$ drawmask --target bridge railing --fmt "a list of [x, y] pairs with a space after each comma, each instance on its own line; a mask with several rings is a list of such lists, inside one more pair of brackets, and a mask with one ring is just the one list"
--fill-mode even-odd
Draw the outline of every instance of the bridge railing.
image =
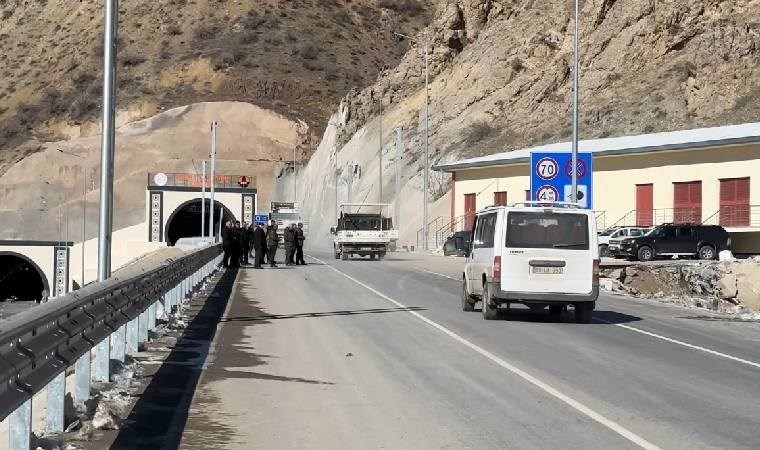
[[[110, 381], [110, 359], [124, 360], [124, 355], [137, 353], [139, 344], [148, 340], [148, 332], [156, 329], [156, 318], [178, 307], [204, 280], [215, 272], [220, 260], [221, 247], [215, 244], [174, 260], [168, 260], [158, 267], [127, 279], [113, 278], [101, 283], [94, 283], [68, 295], [44, 304], [0, 322], [0, 421], [10, 418], [9, 450], [28, 449], [31, 437], [32, 397], [47, 388], [47, 431], [61, 433], [64, 429], [64, 409], [66, 369], [75, 365], [73, 397], [75, 403], [82, 404], [90, 397], [90, 381]], [[91, 366], [91, 353], [94, 348], [96, 357], [95, 364]], [[96, 373], [90, 374], [93, 366]]]

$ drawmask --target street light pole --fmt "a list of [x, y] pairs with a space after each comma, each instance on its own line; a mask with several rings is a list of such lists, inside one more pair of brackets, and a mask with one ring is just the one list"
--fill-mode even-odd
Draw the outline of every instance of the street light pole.
[[[428, 129], [429, 123], [429, 53], [430, 51], [429, 38], [426, 31], [424, 46], [425, 78], [425, 110], [424, 137], [423, 162], [424, 166], [423, 171], [423, 222], [422, 226], [423, 236], [423, 250], [429, 250], [428, 216], [429, 190], [428, 184], [429, 182], [429, 133]], [[417, 43], [415, 39], [407, 35], [394, 31], [393, 34], [399, 37], [406, 38]]]
[[101, 145], [101, 179], [98, 248], [98, 281], [104, 281], [111, 276], [111, 256], [113, 213], [113, 188], [115, 129], [115, 108], [116, 46], [118, 30], [118, 0], [106, 0], [104, 40], [104, 52], [103, 69], [104, 73], [103, 84], [102, 128]]
[[378, 154], [379, 164], [379, 172], [378, 199], [378, 203], [383, 203], [383, 114], [382, 95], [379, 98], [379, 118], [380, 122], [379, 127], [379, 150]]
[[[83, 214], [82, 218], [83, 222], [82, 227], [82, 238], [81, 261], [81, 287], [84, 287], [85, 283], [85, 256], [86, 234], [87, 206], [86, 193], [87, 195], [87, 175], [85, 166], [82, 163], [81, 167], [82, 171], [83, 187], [82, 202]], [[85, 157], [59, 149], [58, 152], [84, 160], [86, 159]]]
[[571, 163], [572, 167], [571, 174], [571, 200], [574, 204], [578, 202], [577, 187], [577, 174], [578, 142], [579, 112], [579, 19], [579, 0], [575, 0], [574, 32], [573, 47], [574, 45], [573, 72], [573, 99], [572, 140], [572, 152]]
[[[211, 180], [210, 185], [210, 206], [209, 235], [212, 239], [213, 242], [216, 242], [216, 234], [214, 217], [215, 205], [215, 182], [216, 160], [216, 138], [218, 123], [214, 120], [211, 125], [212, 142], [211, 143], [211, 161], [210, 176]], [[220, 211], [220, 217], [222, 214], [221, 209]]]
[[425, 49], [425, 126], [424, 149], [424, 166], [423, 195], [423, 250], [429, 250], [428, 208], [429, 200], [429, 153], [428, 146], [429, 134], [428, 130], [429, 122], [429, 47], [427, 38], [426, 36]]
[[201, 222], [202, 226], [201, 233], [201, 237], [205, 239], [206, 235], [206, 218], [205, 214], [206, 206], [206, 162], [205, 158], [202, 162], [202, 194], [201, 217]]

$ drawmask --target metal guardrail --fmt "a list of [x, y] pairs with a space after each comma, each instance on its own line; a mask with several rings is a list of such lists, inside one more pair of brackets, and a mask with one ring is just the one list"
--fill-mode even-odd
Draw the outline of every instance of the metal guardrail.
[[63, 431], [63, 408], [65, 388], [65, 370], [76, 363], [74, 402], [83, 403], [90, 395], [90, 350], [97, 347], [96, 358], [102, 349], [107, 358], [96, 359], [94, 377], [98, 381], [109, 381], [110, 360], [109, 347], [113, 340], [115, 351], [112, 359], [124, 359], [124, 354], [136, 353], [139, 343], [148, 341], [148, 331], [156, 328], [156, 316], [176, 307], [215, 270], [220, 261], [221, 247], [215, 244], [175, 260], [169, 260], [157, 268], [127, 279], [113, 278], [101, 283], [94, 283], [67, 295], [0, 322], [0, 421], [10, 416], [11, 449], [28, 448], [31, 431], [31, 398], [48, 386], [48, 431]]

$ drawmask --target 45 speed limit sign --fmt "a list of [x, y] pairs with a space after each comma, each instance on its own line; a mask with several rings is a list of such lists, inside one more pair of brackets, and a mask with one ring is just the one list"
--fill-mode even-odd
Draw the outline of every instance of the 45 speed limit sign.
[[536, 165], [536, 173], [538, 177], [544, 180], [552, 180], [558, 175], [559, 171], [559, 166], [556, 160], [552, 158], [547, 157], [539, 160]]
[[548, 185], [544, 185], [539, 188], [536, 193], [536, 197], [538, 201], [543, 202], [552, 203], [550, 202], [555, 202], [559, 200], [559, 194], [557, 190], [552, 186]]

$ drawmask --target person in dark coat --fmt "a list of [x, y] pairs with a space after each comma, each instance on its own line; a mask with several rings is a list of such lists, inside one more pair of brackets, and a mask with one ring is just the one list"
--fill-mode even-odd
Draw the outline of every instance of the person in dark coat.
[[267, 229], [266, 236], [266, 240], [268, 252], [268, 259], [271, 267], [276, 267], [275, 256], [277, 251], [278, 245], [280, 239], [277, 233], [277, 226], [275, 222]]
[[230, 251], [230, 267], [240, 267], [240, 255], [242, 240], [240, 225], [240, 221], [236, 221], [234, 226], [230, 230], [230, 238], [231, 242]]
[[298, 225], [295, 231], [296, 233], [296, 238], [295, 242], [296, 246], [296, 265], [306, 265], [304, 258], [304, 245], [305, 237], [302, 223], [298, 223]]
[[284, 240], [285, 244], [286, 258], [286, 266], [294, 265], [295, 243], [295, 228], [294, 224], [289, 224], [285, 229], [283, 235]]
[[242, 228], [240, 228], [241, 248], [241, 264], [246, 265], [250, 265], [249, 258], [251, 236], [249, 232], [249, 227], [247, 223], [243, 221]]
[[261, 270], [264, 260], [264, 254], [266, 253], [267, 249], [266, 232], [264, 228], [264, 224], [260, 223], [255, 228], [252, 235], [252, 245], [255, 252], [254, 267]]
[[248, 236], [249, 246], [248, 250], [249, 256], [249, 258], [254, 258], [253, 236], [254, 233], [257, 227], [256, 223], [251, 223], [246, 229], [247, 234]]
[[223, 266], [226, 268], [230, 266], [230, 260], [232, 253], [233, 242], [232, 235], [232, 225], [230, 221], [227, 221], [224, 227], [221, 231], [222, 244], [223, 248], [224, 255], [223, 262]]

